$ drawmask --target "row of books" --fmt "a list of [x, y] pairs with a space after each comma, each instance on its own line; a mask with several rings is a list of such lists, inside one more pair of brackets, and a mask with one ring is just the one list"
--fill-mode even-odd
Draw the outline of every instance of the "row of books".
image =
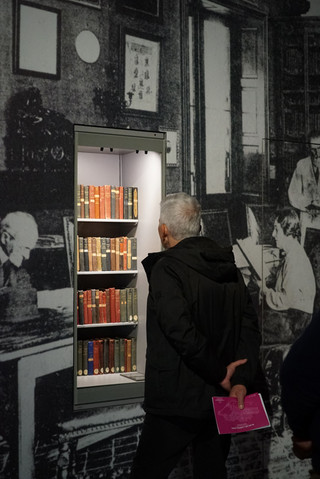
[[96, 338], [98, 339], [82, 340], [77, 340], [77, 375], [81, 376], [128, 372], [134, 372], [137, 370], [136, 359], [136, 338]]
[[77, 239], [78, 247], [77, 245], [78, 257], [77, 267], [78, 271], [114, 271], [137, 270], [137, 238], [124, 236], [115, 238], [103, 237], [82, 237], [78, 236]]
[[101, 289], [78, 290], [77, 295], [78, 325], [102, 323], [133, 322], [138, 322], [138, 311], [137, 288], [131, 288], [117, 289], [112, 287], [107, 289]]
[[77, 212], [78, 218], [105, 219], [138, 219], [138, 188], [129, 186], [130, 187], [105, 185], [100, 186], [79, 184], [77, 190]]

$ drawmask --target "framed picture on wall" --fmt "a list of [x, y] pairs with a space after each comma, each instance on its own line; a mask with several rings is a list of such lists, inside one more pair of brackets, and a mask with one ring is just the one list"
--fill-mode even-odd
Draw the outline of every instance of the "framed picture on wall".
[[14, 73], [37, 76], [54, 79], [60, 79], [61, 34], [61, 11], [57, 9], [49, 7], [23, 0], [16, 0], [15, 7], [14, 55]]
[[162, 0], [124, 0], [117, 3], [119, 11], [139, 17], [144, 17], [150, 20], [155, 20], [157, 21], [162, 20]]
[[99, 9], [101, 9], [101, 1], [103, 0], [65, 0], [65, 1], [74, 3], [82, 5]]
[[124, 43], [124, 98], [125, 104], [128, 110], [138, 110], [146, 112], [154, 113], [158, 112], [160, 59], [160, 41], [152, 37], [147, 38], [125, 32]]
[[170, 167], [173, 166], [179, 166], [179, 135], [178, 131], [172, 130], [167, 130], [163, 127], [159, 127], [159, 130], [166, 133], [167, 148], [166, 149], [166, 165]]

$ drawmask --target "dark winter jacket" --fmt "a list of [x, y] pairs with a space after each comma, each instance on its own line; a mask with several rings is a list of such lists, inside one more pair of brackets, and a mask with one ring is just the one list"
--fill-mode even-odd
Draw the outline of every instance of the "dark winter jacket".
[[253, 379], [257, 368], [260, 342], [257, 317], [250, 298], [241, 276], [235, 265], [232, 248], [222, 248], [213, 241], [204, 237], [193, 237], [182, 240], [175, 246], [163, 252], [150, 254], [142, 262], [149, 281], [149, 293], [147, 307], [147, 344], [145, 398], [144, 407], [146, 411], [158, 414], [201, 417], [212, 414], [212, 396], [228, 394], [218, 385], [226, 376], [226, 365], [237, 359], [247, 358], [249, 362], [237, 368], [231, 383], [249, 386]]

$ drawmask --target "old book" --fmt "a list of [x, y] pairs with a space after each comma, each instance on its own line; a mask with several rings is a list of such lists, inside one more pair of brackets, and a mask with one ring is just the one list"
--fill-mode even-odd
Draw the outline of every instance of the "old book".
[[88, 255], [89, 271], [93, 271], [92, 253], [92, 237], [89, 237], [87, 238], [88, 242]]
[[131, 238], [129, 237], [127, 237], [127, 269], [130, 270], [132, 269], [132, 260], [131, 243]]
[[113, 287], [111, 288], [109, 288], [110, 304], [110, 322], [112, 323], [116, 322], [116, 313], [115, 294], [115, 288]]
[[133, 187], [132, 192], [133, 201], [132, 210], [132, 217], [133, 219], [137, 219], [138, 217], [138, 189], [137, 187]]
[[128, 187], [128, 205], [127, 209], [128, 219], [132, 219], [133, 217], [133, 198], [132, 193], [133, 195], [133, 191], [132, 187]]
[[114, 361], [114, 338], [109, 338], [109, 363], [110, 373], [114, 373], [115, 372]]
[[131, 339], [126, 339], [125, 342], [125, 372], [131, 372], [132, 370], [132, 362], [131, 364], [132, 358], [132, 343]]
[[93, 324], [98, 322], [97, 320], [96, 303], [96, 291], [95, 289], [91, 289], [91, 304], [92, 318], [92, 322]]
[[84, 218], [84, 186], [85, 185], [82, 184], [78, 185], [77, 196], [77, 210], [78, 218]]
[[89, 265], [88, 248], [88, 238], [86, 237], [83, 238], [84, 250], [84, 267], [85, 271], [89, 271]]
[[131, 338], [131, 368], [132, 372], [138, 371], [137, 370], [137, 346], [136, 348], [137, 341], [135, 337], [133, 338]]
[[115, 338], [114, 341], [114, 365], [115, 373], [120, 373], [120, 345], [119, 338]]
[[87, 309], [88, 323], [86, 324], [92, 324], [92, 294], [91, 290], [86, 290], [87, 302]]
[[136, 322], [138, 321], [138, 292], [137, 288], [132, 288], [132, 307], [133, 321]]
[[123, 238], [123, 270], [127, 270], [127, 238], [125, 235]]
[[106, 239], [106, 270], [109, 271], [111, 270], [111, 252], [110, 239], [108, 236]]
[[128, 219], [128, 187], [124, 187], [123, 196], [124, 196], [123, 203], [123, 214], [124, 219]]
[[97, 271], [102, 271], [102, 266], [101, 249], [101, 239], [100, 237], [96, 237], [96, 249], [97, 267]]
[[110, 238], [110, 264], [111, 268], [110, 269], [111, 271], [115, 271], [116, 269], [116, 238]]
[[92, 269], [93, 271], [97, 271], [97, 246], [96, 237], [92, 237]]
[[100, 374], [100, 353], [99, 340], [95, 339], [94, 341], [93, 339], [93, 374], [96, 375]]
[[89, 218], [94, 219], [95, 217], [95, 194], [94, 185], [89, 185]]
[[84, 323], [84, 294], [83, 290], [79, 290], [78, 293], [78, 299], [79, 317], [79, 324], [83, 325]]
[[77, 271], [80, 271], [80, 249], [79, 236], [77, 236], [77, 249], [76, 253], [77, 257]]
[[99, 290], [99, 322], [102, 323], [106, 323], [106, 292], [101, 290]]
[[136, 237], [132, 237], [131, 240], [131, 268], [132, 270], [136, 270], [137, 268], [137, 239]]
[[111, 217], [111, 185], [105, 185], [105, 214], [107, 219], [110, 219]]
[[100, 321], [100, 299], [99, 290], [97, 289], [95, 289], [95, 296], [96, 314], [96, 322], [99, 323]]
[[121, 272], [124, 268], [123, 267], [123, 255], [124, 243], [124, 239], [125, 238], [121, 237], [119, 239], [119, 269]]
[[116, 219], [116, 188], [115, 186], [111, 186], [111, 217], [112, 219]]
[[90, 217], [89, 210], [89, 187], [90, 186], [86, 185], [84, 187], [84, 218], [88, 218]]
[[88, 374], [88, 340], [83, 340], [82, 343], [82, 371], [84, 376], [87, 376]]
[[104, 348], [103, 339], [98, 339], [99, 347], [99, 372], [100, 374], [104, 374], [104, 353], [103, 346]]
[[119, 186], [116, 186], [115, 189], [115, 218], [118, 219], [120, 218], [119, 214], [120, 209], [119, 204], [119, 196], [120, 198], [119, 191]]
[[120, 321], [122, 322], [126, 322], [127, 320], [127, 299], [126, 289], [120, 289]]
[[87, 290], [84, 290], [83, 293], [83, 306], [84, 320], [84, 324], [88, 324], [88, 294]]
[[83, 358], [83, 342], [82, 340], [78, 340], [77, 343], [77, 374], [78, 376], [82, 376], [83, 374], [83, 368], [82, 364]]
[[117, 237], [115, 239], [115, 270], [118, 271], [120, 270], [120, 239], [121, 238]]
[[81, 271], [85, 271], [84, 260], [84, 239], [83, 237], [79, 237], [79, 270]]
[[106, 322], [109, 323], [111, 322], [110, 303], [110, 290], [108, 289], [105, 290], [106, 300]]
[[119, 341], [119, 349], [120, 367], [120, 372], [125, 372], [125, 340], [124, 338], [120, 338]]
[[105, 186], [103, 185], [101, 186], [99, 186], [99, 196], [100, 200], [99, 211], [100, 219], [102, 219], [106, 218], [105, 205]]
[[107, 256], [106, 258], [107, 252], [106, 241], [106, 237], [101, 237], [101, 270], [103, 271], [107, 271]]
[[123, 219], [124, 217], [124, 209], [123, 205], [124, 201], [124, 188], [123, 186], [119, 186], [119, 219]]
[[94, 349], [93, 340], [88, 340], [88, 375], [93, 375], [94, 373]]
[[132, 307], [133, 295], [133, 288], [126, 288], [127, 302], [127, 321], [133, 321], [133, 311]]
[[95, 215], [94, 217], [98, 219], [100, 218], [100, 193], [99, 186], [94, 186], [94, 190], [95, 206]]
[[120, 289], [115, 289], [115, 322], [119, 322], [121, 321], [120, 308]]
[[106, 374], [110, 373], [109, 362], [109, 338], [107, 337], [102, 339], [103, 355], [103, 373]]

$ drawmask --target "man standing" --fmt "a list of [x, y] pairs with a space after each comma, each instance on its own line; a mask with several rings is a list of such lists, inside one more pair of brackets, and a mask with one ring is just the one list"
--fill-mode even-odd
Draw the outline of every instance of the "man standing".
[[320, 163], [320, 133], [312, 133], [309, 138], [310, 148], [310, 155], [298, 161], [296, 168], [291, 179], [288, 191], [289, 202], [292, 206], [300, 211], [300, 217], [302, 237], [301, 244], [304, 245], [305, 232], [307, 227], [320, 229], [320, 183], [319, 179]]
[[194, 478], [226, 478], [226, 461], [230, 445], [230, 435], [218, 435], [212, 405], [212, 396], [228, 394], [237, 398], [239, 407], [243, 408], [244, 398], [254, 378], [258, 362], [260, 339], [257, 317], [241, 275], [236, 268], [231, 247], [222, 248], [209, 238], [200, 237], [201, 208], [196, 199], [184, 193], [177, 193], [166, 197], [161, 203], [159, 235], [165, 251], [149, 254], [143, 263], [149, 282], [149, 293], [147, 307], [147, 345], [145, 394], [144, 407], [146, 415], [131, 475], [135, 479], [163, 479], [167, 477], [188, 445], [193, 445]]

